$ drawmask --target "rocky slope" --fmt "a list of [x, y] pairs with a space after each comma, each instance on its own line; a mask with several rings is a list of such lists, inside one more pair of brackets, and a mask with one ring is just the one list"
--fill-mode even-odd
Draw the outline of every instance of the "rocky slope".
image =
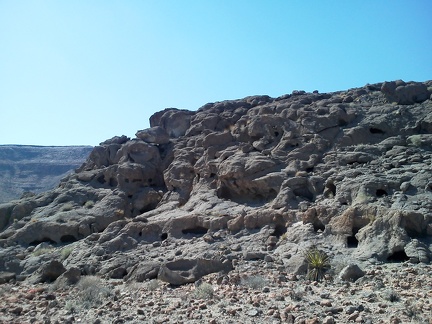
[[[328, 323], [353, 321], [375, 323], [385, 319], [393, 323], [432, 318], [429, 289], [432, 223], [432, 81], [406, 83], [399, 80], [331, 93], [297, 91], [277, 98], [261, 96], [207, 104], [196, 111], [169, 108], [150, 117], [151, 128], [138, 131], [135, 138], [115, 137], [94, 148], [86, 162], [72, 175], [66, 177], [56, 189], [0, 206], [0, 277], [12, 299], [0, 311], [0, 318], [6, 322], [41, 321], [49, 317], [59, 321], [124, 322], [160, 322], [209, 321], [213, 323], [262, 322]], [[308, 280], [305, 252], [315, 245], [329, 256], [331, 266], [322, 282]], [[33, 306], [18, 306], [25, 299], [35, 300]], [[98, 287], [96, 293], [87, 291], [89, 287]], [[253, 281], [264, 283], [258, 288]], [[68, 293], [72, 301], [66, 305]], [[106, 296], [100, 301], [94, 296]]]
[[93, 148], [89, 146], [68, 146], [62, 147], [14, 145], [0, 145], [0, 203], [8, 202], [14, 199], [18, 199], [25, 193], [39, 193], [44, 192], [53, 188], [68, 174], [72, 172], [83, 163]]

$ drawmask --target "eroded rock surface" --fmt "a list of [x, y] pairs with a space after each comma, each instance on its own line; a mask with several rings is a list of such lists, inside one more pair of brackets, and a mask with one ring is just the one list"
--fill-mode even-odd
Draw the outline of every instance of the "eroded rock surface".
[[[313, 244], [320, 246], [331, 257], [347, 255], [362, 267], [365, 262], [396, 262], [429, 263], [431, 258], [432, 212], [432, 82], [412, 83], [393, 81], [332, 93], [306, 93], [300, 90], [277, 98], [262, 96], [206, 104], [195, 112], [170, 108], [157, 113], [150, 118], [152, 128], [138, 131], [135, 138], [116, 136], [95, 147], [84, 164], [73, 174], [63, 179], [58, 188], [0, 206], [0, 272], [24, 280], [34, 277], [38, 265], [54, 259], [62, 263], [65, 271], [78, 268], [82, 274], [139, 282], [159, 277], [175, 285], [195, 281], [212, 272], [228, 271], [239, 263], [263, 260], [274, 262], [291, 274], [302, 275], [305, 271], [304, 251]], [[39, 244], [49, 244], [46, 253], [38, 252]]]

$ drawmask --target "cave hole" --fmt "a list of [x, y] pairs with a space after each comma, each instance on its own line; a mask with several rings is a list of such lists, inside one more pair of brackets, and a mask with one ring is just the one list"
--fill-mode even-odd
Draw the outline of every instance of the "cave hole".
[[314, 171], [314, 167], [308, 167], [307, 169], [306, 167], [306, 172], [308, 172], [309, 173]]
[[409, 260], [409, 258], [406, 254], [404, 250], [400, 250], [402, 251], [397, 251], [392, 254], [391, 255], [387, 257], [387, 261], [390, 262], [404, 262]]
[[139, 214], [142, 214], [152, 210], [155, 208], [152, 204], [148, 204], [150, 205], [147, 205], [139, 210]]
[[385, 132], [380, 129], [371, 127], [370, 130], [369, 128], [370, 133], [375, 134], [385, 134]]
[[377, 189], [375, 195], [376, 193], [376, 197], [380, 197], [387, 196], [388, 194], [385, 190], [381, 189]]
[[287, 232], [287, 230], [286, 226], [285, 226], [278, 224], [277, 226], [276, 224], [273, 235], [279, 238], [280, 237]]
[[326, 188], [328, 188], [328, 189], [333, 195], [334, 197], [336, 194], [336, 186], [332, 183], [328, 183], [327, 185], [326, 183]]
[[347, 125], [348, 124], [346, 120], [340, 119], [338, 121], [338, 126], [342, 127]]
[[72, 243], [77, 241], [78, 240], [74, 237], [76, 236], [70, 235], [63, 235], [60, 239], [61, 242], [64, 243]]
[[100, 184], [104, 184], [106, 182], [105, 179], [104, 175], [102, 175], [98, 177], [97, 180]]
[[323, 232], [325, 230], [325, 226], [321, 221], [317, 220], [313, 223], [314, 232], [320, 232], [318, 231]]
[[313, 201], [313, 195], [309, 190], [309, 189], [305, 187], [301, 187], [293, 190], [294, 195], [298, 196], [299, 197], [303, 198], [310, 201]]
[[138, 234], [139, 238], [140, 237], [142, 236], [142, 232], [141, 230]]
[[57, 243], [49, 238], [46, 237], [40, 240], [36, 240], [29, 243], [29, 245], [36, 246], [40, 244], [40, 243], [44, 243], [45, 242], [51, 244], [55, 244]]
[[275, 137], [278, 137], [279, 136], [279, 132], [277, 131], [275, 131], [274, 134]]
[[217, 175], [215, 173], [211, 173], [210, 176], [210, 178], [213, 178]]
[[359, 229], [360, 228], [353, 228], [352, 231], [352, 235], [347, 237], [347, 247], [350, 248], [357, 248], [358, 246], [358, 241], [356, 237], [354, 236], [358, 233]]
[[168, 233], [162, 233], [160, 237], [161, 241], [163, 241], [167, 239], [168, 237]]
[[207, 233], [208, 231], [209, 230], [205, 228], [200, 226], [196, 226], [198, 227], [184, 229], [182, 230], [182, 234], [187, 235], [189, 234], [195, 236], [201, 236]]
[[118, 184], [117, 180], [114, 178], [110, 178], [109, 183], [110, 186], [112, 187], [116, 187]]

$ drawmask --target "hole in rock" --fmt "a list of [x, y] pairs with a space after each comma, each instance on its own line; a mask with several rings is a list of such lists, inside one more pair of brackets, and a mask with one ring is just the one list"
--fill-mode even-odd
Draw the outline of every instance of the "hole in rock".
[[116, 187], [118, 184], [117, 180], [113, 178], [110, 178], [109, 183], [110, 186], [112, 187]]
[[352, 231], [352, 235], [347, 237], [347, 247], [350, 248], [357, 248], [358, 246], [358, 241], [356, 237], [354, 236], [358, 233], [359, 229], [357, 228], [353, 228]]
[[140, 237], [142, 236], [142, 232], [141, 230], [138, 234], [139, 238]]
[[156, 207], [151, 204], [150, 204], [144, 207], [139, 210], [139, 214], [142, 214], [149, 211], [153, 210]]
[[326, 188], [328, 188], [328, 189], [333, 195], [334, 197], [336, 194], [336, 186], [332, 183], [328, 183], [327, 185], [326, 183]]
[[301, 198], [311, 201], [313, 200], [313, 195], [309, 190], [309, 189], [305, 187], [301, 187], [293, 190], [294, 195], [295, 195]]
[[319, 231], [323, 232], [325, 230], [325, 226], [322, 222], [318, 221], [313, 224], [314, 232], [318, 232]]
[[106, 182], [105, 179], [104, 175], [100, 176], [97, 178], [97, 180], [100, 184], [104, 184]]
[[275, 131], [274, 134], [275, 137], [278, 137], [279, 136], [279, 132], [277, 131]]
[[63, 235], [60, 239], [61, 242], [64, 243], [72, 243], [77, 241], [75, 237], [72, 235]]
[[287, 232], [287, 228], [285, 226], [281, 225], [276, 225], [275, 230], [274, 228], [274, 233], [273, 235], [279, 238], [281, 236], [285, 233]]
[[402, 251], [397, 251], [390, 255], [387, 259], [388, 262], [404, 262], [409, 260], [409, 258], [406, 254], [404, 250], [400, 250]]
[[161, 241], [163, 241], [167, 239], [168, 238], [168, 234], [166, 233], [162, 233], [160, 237]]
[[373, 128], [373, 127], [369, 129], [370, 133], [375, 134], [385, 134], [385, 132], [377, 128]]
[[388, 194], [385, 190], [381, 189], [377, 189], [376, 192], [376, 196], [379, 197], [387, 196]]
[[338, 126], [341, 126], [342, 127], [347, 125], [348, 124], [347, 121], [343, 120], [344, 119], [339, 119], [338, 122]]
[[34, 246], [35, 246], [41, 243], [45, 242], [51, 244], [56, 244], [56, 242], [46, 237], [41, 240], [37, 240], [33, 241], [30, 243], [28, 244]]
[[308, 167], [310, 168], [306, 168], [306, 172], [309, 172], [307, 173], [312, 172], [314, 171], [314, 167]]
[[189, 234], [196, 236], [201, 236], [207, 233], [208, 229], [207, 229], [203, 227], [198, 226], [196, 227], [187, 229], [183, 229], [182, 232], [182, 233], [186, 235]]
[[213, 178], [217, 175], [215, 173], [211, 173], [210, 176], [210, 178]]

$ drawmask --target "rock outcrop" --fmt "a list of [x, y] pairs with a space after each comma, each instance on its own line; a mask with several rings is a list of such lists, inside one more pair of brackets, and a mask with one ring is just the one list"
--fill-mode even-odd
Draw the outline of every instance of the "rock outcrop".
[[[35, 277], [35, 258], [44, 263], [52, 259], [62, 260], [65, 270], [77, 267], [83, 275], [95, 274], [111, 278], [140, 281], [156, 278], [175, 284], [190, 283], [211, 272], [229, 271], [240, 262], [257, 259], [275, 262], [300, 275], [305, 271], [304, 252], [311, 244], [318, 245], [330, 256], [343, 255], [356, 259], [355, 264], [372, 260], [376, 262], [404, 261], [429, 263], [431, 257], [432, 213], [432, 81], [420, 83], [396, 81], [331, 93], [297, 91], [277, 98], [262, 96], [206, 104], [196, 111], [169, 108], [150, 117], [151, 128], [137, 132], [137, 138], [115, 137], [94, 148], [86, 161], [75, 173], [63, 179], [58, 188], [0, 206], [0, 272], [13, 273], [22, 279]], [[49, 254], [34, 253], [35, 245], [50, 244]], [[61, 255], [66, 248], [70, 249], [67, 256]]]

